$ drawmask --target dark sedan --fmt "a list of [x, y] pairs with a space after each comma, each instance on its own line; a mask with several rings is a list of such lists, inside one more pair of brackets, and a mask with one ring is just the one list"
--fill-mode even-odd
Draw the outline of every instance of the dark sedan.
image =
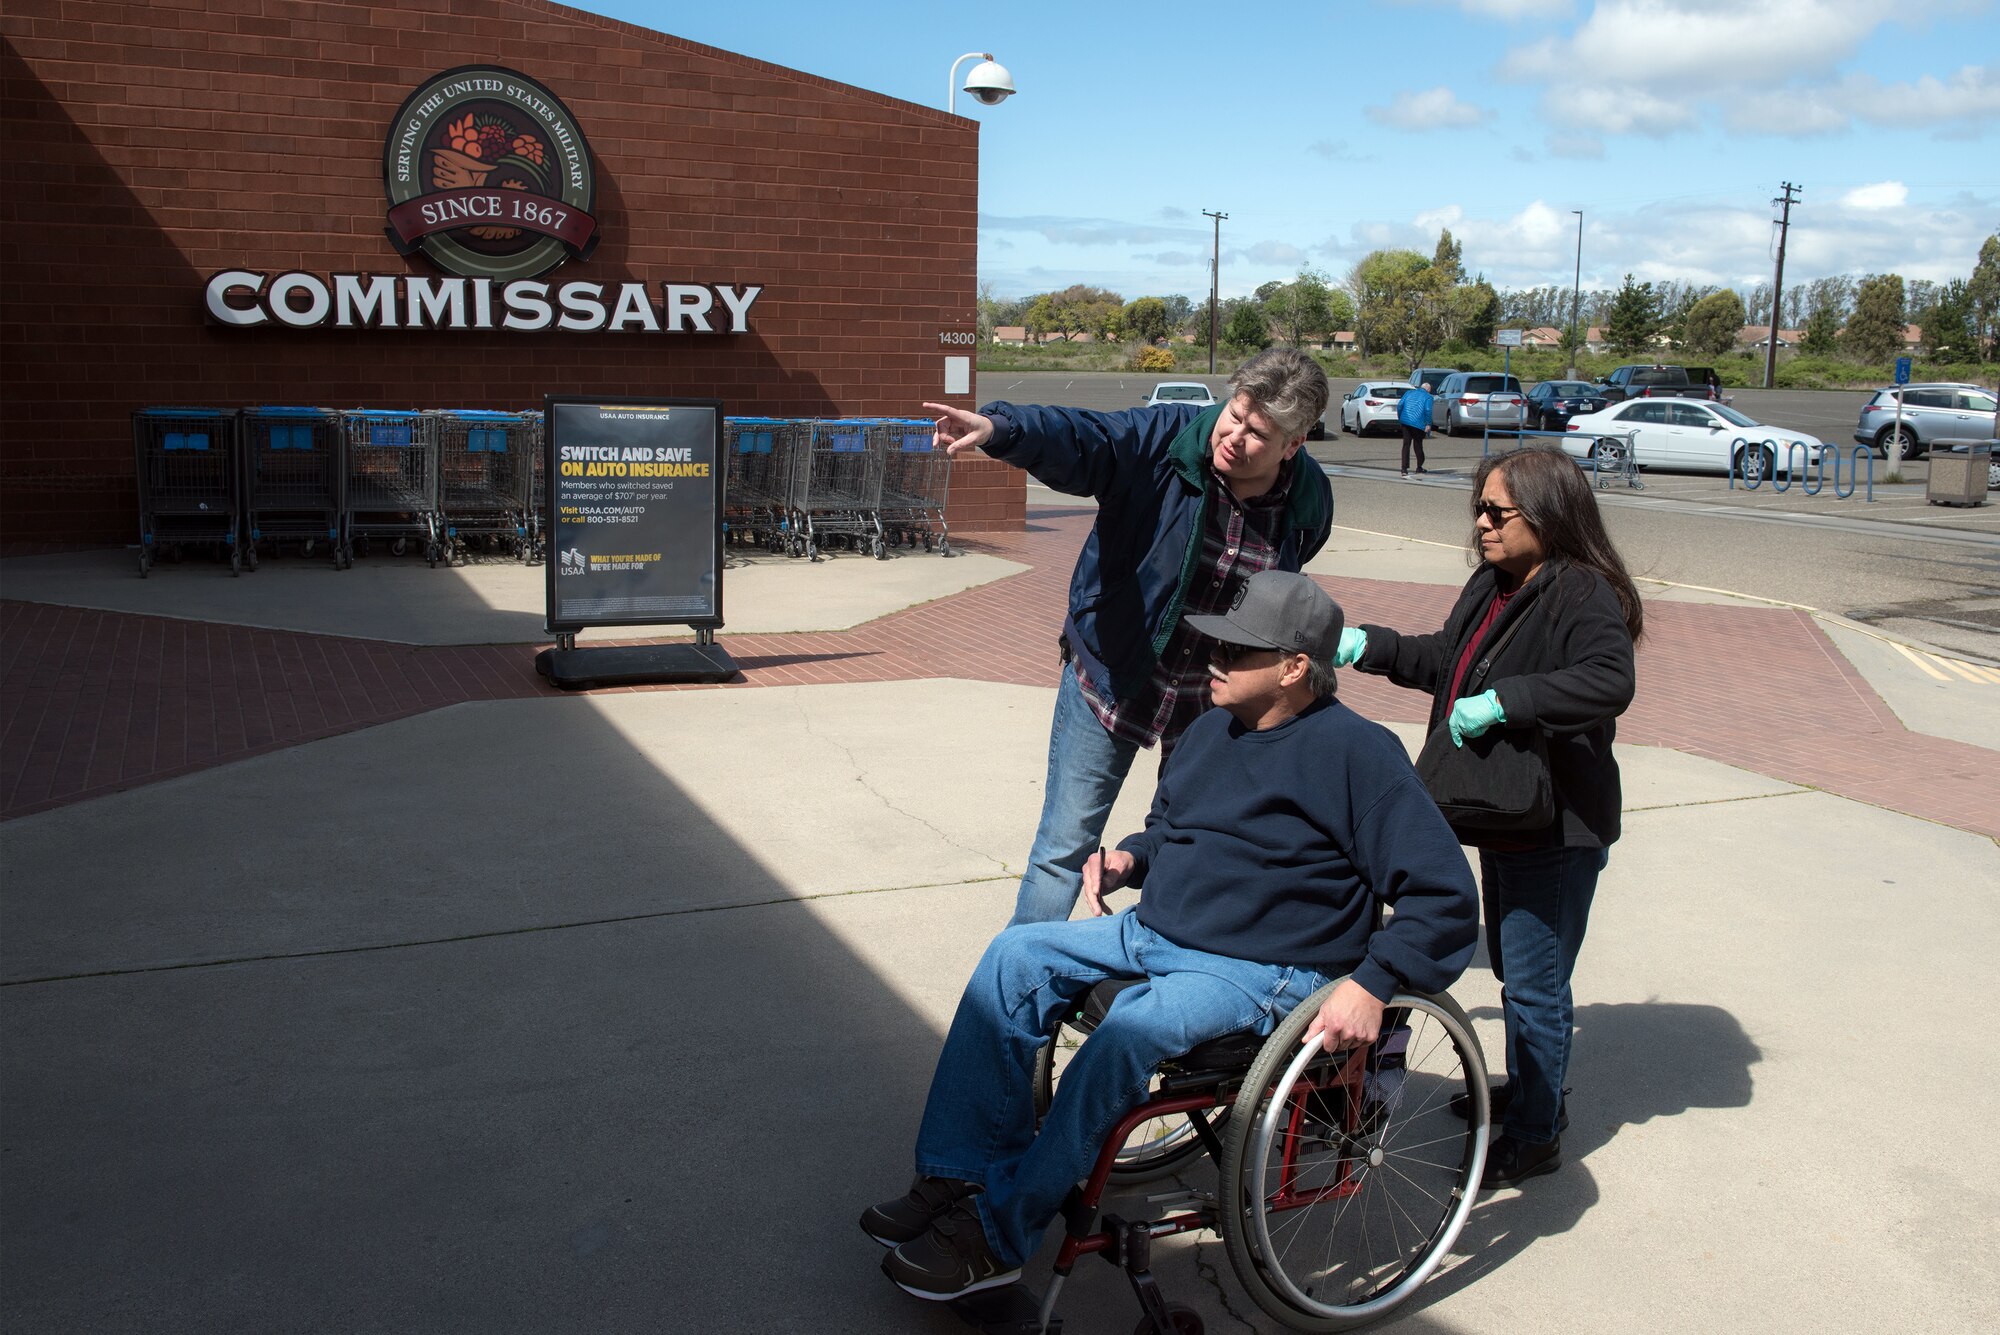
[[1608, 401], [1595, 384], [1574, 381], [1551, 381], [1538, 383], [1526, 397], [1527, 428], [1531, 430], [1564, 431], [1571, 416], [1601, 411]]

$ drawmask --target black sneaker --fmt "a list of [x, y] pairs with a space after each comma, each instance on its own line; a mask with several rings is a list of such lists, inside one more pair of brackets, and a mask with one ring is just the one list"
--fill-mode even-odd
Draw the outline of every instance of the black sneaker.
[[[1491, 1122], [1498, 1125], [1512, 1100], [1511, 1083], [1494, 1084], [1489, 1087], [1489, 1106]], [[1449, 1100], [1450, 1111], [1461, 1120], [1469, 1120], [1471, 1109], [1468, 1095], [1459, 1094]], [[1569, 1127], [1566, 1096], [1569, 1091], [1565, 1088], [1559, 1110], [1557, 1129], [1558, 1136]]]
[[1545, 1144], [1531, 1144], [1504, 1134], [1494, 1140], [1490, 1146], [1482, 1178], [1481, 1190], [1488, 1190], [1516, 1185], [1530, 1178], [1554, 1172], [1561, 1166], [1560, 1137]]
[[975, 1207], [969, 1201], [959, 1200], [919, 1238], [895, 1248], [884, 1259], [882, 1269], [895, 1284], [914, 1296], [931, 1301], [951, 1300], [973, 1292], [1008, 1285], [1020, 1279], [1022, 1267], [1008, 1266], [993, 1254]]
[[908, 1193], [894, 1200], [871, 1206], [860, 1217], [860, 1226], [868, 1236], [883, 1246], [892, 1248], [921, 1237], [960, 1200], [979, 1189], [976, 1185], [952, 1179], [919, 1175]]

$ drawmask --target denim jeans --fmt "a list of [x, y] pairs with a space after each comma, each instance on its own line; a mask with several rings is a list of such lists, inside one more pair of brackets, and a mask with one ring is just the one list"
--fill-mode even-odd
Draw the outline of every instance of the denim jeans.
[[1519, 852], [1480, 851], [1481, 883], [1488, 952], [1496, 978], [1503, 983], [1506, 1065], [1512, 1098], [1502, 1125], [1503, 1132], [1527, 1143], [1544, 1144], [1555, 1139], [1573, 1034], [1572, 972], [1582, 943], [1599, 874], [1609, 860], [1606, 849], [1563, 847]]
[[1113, 738], [1091, 709], [1073, 668], [1065, 663], [1053, 714], [1043, 810], [1017, 896], [1017, 907], [1009, 925], [1067, 920], [1080, 894], [1083, 863], [1099, 848], [1111, 808], [1139, 749], [1136, 743]]
[[[1112, 1125], [1143, 1099], [1156, 1064], [1217, 1036], [1248, 1029], [1267, 1034], [1283, 1016], [1328, 980], [1312, 970], [1254, 963], [1180, 947], [1140, 924], [1135, 910], [1106, 917], [1008, 928], [990, 944], [965, 989], [936, 1068], [915, 1149], [918, 1172], [979, 1183], [985, 1191], [975, 1199], [989, 1242], [1003, 1262], [1019, 1265], [1032, 1253], [1067, 1192], [1088, 1175]], [[1040, 1132], [1036, 1132], [1032, 1082], [1033, 1064], [1061, 1008], [1097, 983], [1111, 977], [1145, 977], [1149, 981], [1124, 991], [1064, 1069]]]

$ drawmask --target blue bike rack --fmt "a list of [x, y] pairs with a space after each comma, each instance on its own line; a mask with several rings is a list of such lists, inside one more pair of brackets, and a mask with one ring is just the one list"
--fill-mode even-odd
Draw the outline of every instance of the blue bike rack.
[[[1769, 437], [1760, 441], [1738, 436], [1731, 441], [1732, 456], [1728, 478], [1729, 490], [1735, 490], [1740, 477], [1744, 490], [1756, 491], [1765, 480], [1760, 458], [1767, 451], [1774, 461], [1769, 479], [1774, 493], [1785, 493], [1796, 483], [1807, 496], [1816, 496], [1824, 487], [1827, 458], [1832, 457], [1836, 499], [1848, 499], [1862, 481], [1861, 460], [1865, 456], [1867, 463], [1865, 500], [1873, 502], [1873, 450], [1859, 444], [1847, 452], [1834, 445], [1823, 446], [1820, 454], [1813, 458], [1804, 443], [1793, 441], [1785, 445], [1783, 481], [1776, 466], [1778, 443]], [[1759, 449], [1760, 467], [1754, 477], [1744, 465], [1752, 449]], [[1842, 462], [1844, 454], [1849, 462], [1846, 485], [1842, 486]]]

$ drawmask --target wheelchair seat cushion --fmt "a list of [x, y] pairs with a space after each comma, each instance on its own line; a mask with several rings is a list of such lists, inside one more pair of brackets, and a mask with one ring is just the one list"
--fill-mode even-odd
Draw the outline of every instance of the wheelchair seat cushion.
[[[1165, 1064], [1182, 1073], [1240, 1073], [1249, 1067], [1266, 1040], [1252, 1030], [1242, 1030], [1205, 1041], [1183, 1055], [1169, 1059]], [[1076, 1024], [1087, 1033], [1095, 1030], [1120, 994], [1146, 980], [1135, 978], [1111, 978], [1096, 984], [1078, 1003]]]

